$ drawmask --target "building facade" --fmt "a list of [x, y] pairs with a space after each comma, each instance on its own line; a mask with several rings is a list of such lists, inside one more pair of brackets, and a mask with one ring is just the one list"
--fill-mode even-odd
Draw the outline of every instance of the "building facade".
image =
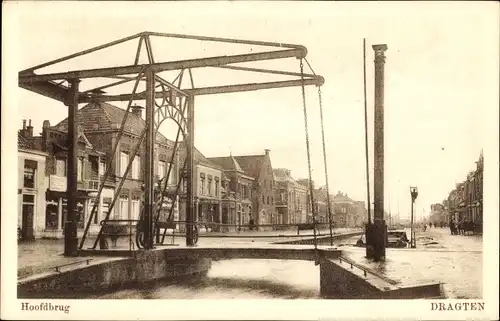
[[[195, 166], [193, 174], [195, 178], [193, 182], [195, 209], [195, 215], [197, 222], [207, 224], [198, 227], [203, 230], [209, 228], [210, 223], [229, 223], [229, 217], [224, 216], [221, 206], [222, 195], [221, 190], [223, 181], [222, 168], [217, 164], [208, 159], [198, 150], [194, 147], [193, 156]], [[184, 180], [180, 196], [180, 221], [186, 221], [186, 203], [187, 181]], [[186, 150], [184, 144], [180, 144], [180, 162], [183, 163], [186, 158]], [[180, 224], [181, 230], [184, 230], [185, 224]]]
[[276, 215], [272, 219], [272, 224], [295, 224], [306, 223], [307, 217], [307, 187], [298, 183], [291, 175], [291, 171], [283, 168], [273, 169], [275, 184], [275, 189], [274, 196], [276, 207]]
[[263, 229], [271, 228], [273, 214], [275, 216], [274, 187], [274, 178], [270, 155], [270, 150], [266, 149], [265, 154], [261, 155], [234, 156], [246, 176], [248, 176], [254, 179], [251, 193], [252, 201], [252, 220], [259, 225], [261, 224], [270, 226]]
[[475, 233], [482, 233], [483, 223], [483, 181], [484, 159], [483, 152], [481, 151], [478, 161], [476, 161], [476, 168], [467, 175], [466, 180], [456, 185], [455, 189], [450, 192], [446, 202], [443, 202], [443, 205], [449, 214], [449, 218], [450, 222], [461, 223], [472, 223]]
[[[96, 150], [102, 154], [96, 166], [96, 161], [92, 161], [92, 177], [98, 176], [101, 182], [106, 170], [110, 171], [103, 190], [96, 214], [91, 222], [90, 233], [96, 233], [100, 228], [99, 222], [105, 219], [113, 198], [117, 195], [116, 202], [107, 219], [122, 220], [136, 220], [140, 218], [143, 194], [143, 175], [145, 168], [144, 156], [145, 142], [141, 143], [134, 158], [132, 158], [141, 134], [145, 127], [145, 122], [142, 118], [141, 112], [142, 108], [138, 106], [133, 106], [131, 112], [128, 113], [122, 136], [118, 142], [121, 123], [126, 114], [125, 110], [113, 105], [105, 103], [92, 102], [81, 108], [77, 114], [77, 122], [88, 143]], [[167, 183], [166, 197], [175, 197], [174, 191], [177, 185], [178, 173], [178, 156], [173, 153], [173, 142], [165, 138], [161, 133], [157, 133], [155, 145], [155, 161], [154, 168], [157, 184]], [[67, 118], [51, 128], [51, 130], [63, 132], [67, 131]], [[118, 183], [125, 174], [129, 161], [131, 161], [131, 167], [124, 181], [122, 188], [118, 191]], [[173, 200], [164, 202], [162, 210], [170, 213], [169, 204], [173, 204]], [[168, 180], [163, 176], [167, 174], [169, 167], [172, 167]], [[84, 223], [88, 218], [89, 210], [84, 213]], [[173, 212], [178, 219], [178, 211], [177, 206]], [[113, 156], [113, 147], [118, 143], [116, 152]], [[78, 228], [84, 228], [81, 223]]]
[[364, 223], [367, 218], [365, 215], [366, 211], [364, 202], [352, 200], [348, 195], [338, 191], [332, 200], [334, 212], [334, 225], [337, 227], [349, 228], [358, 227], [362, 227]]
[[222, 218], [221, 223], [231, 225], [222, 227], [223, 231], [241, 230], [241, 225], [249, 225], [252, 218], [252, 190], [254, 182], [254, 178], [246, 175], [236, 159], [231, 155], [227, 157], [218, 157], [208, 158], [208, 160], [219, 165], [223, 169], [222, 190], [222, 206]]
[[44, 236], [45, 224], [46, 183], [45, 170], [47, 153], [36, 150], [33, 147], [25, 137], [28, 133], [26, 131], [26, 124], [24, 121], [24, 129], [18, 132], [18, 228], [20, 232], [22, 240], [30, 241]]

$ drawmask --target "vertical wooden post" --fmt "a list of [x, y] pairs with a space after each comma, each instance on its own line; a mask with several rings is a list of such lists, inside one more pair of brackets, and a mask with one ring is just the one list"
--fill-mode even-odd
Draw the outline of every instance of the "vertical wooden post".
[[68, 107], [68, 159], [67, 186], [67, 217], [64, 228], [64, 256], [78, 256], [77, 220], [78, 211], [77, 206], [77, 193], [78, 189], [77, 184], [77, 162], [78, 148], [77, 117], [78, 107], [79, 79], [68, 79], [69, 87], [69, 91], [66, 103]]
[[195, 245], [194, 240], [194, 233], [195, 213], [196, 213], [194, 201], [194, 156], [193, 152], [194, 146], [194, 96], [190, 95], [188, 98], [188, 106], [187, 104], [188, 112], [188, 139], [186, 143], [187, 159], [187, 191], [186, 214], [186, 245], [191, 246]]
[[387, 49], [387, 45], [383, 44], [381, 45], [373, 45], [372, 47], [375, 53], [375, 87], [374, 120], [374, 220], [373, 251], [373, 258], [378, 261], [385, 260], [386, 232], [386, 227], [384, 217], [384, 73], [385, 57], [384, 53]]

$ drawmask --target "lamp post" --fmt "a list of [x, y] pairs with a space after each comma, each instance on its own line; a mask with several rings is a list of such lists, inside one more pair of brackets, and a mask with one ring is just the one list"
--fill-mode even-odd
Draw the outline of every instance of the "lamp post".
[[414, 238], [414, 203], [418, 195], [418, 191], [417, 187], [410, 187], [411, 203], [411, 224], [410, 228], [411, 238], [411, 248], [415, 248], [416, 246]]

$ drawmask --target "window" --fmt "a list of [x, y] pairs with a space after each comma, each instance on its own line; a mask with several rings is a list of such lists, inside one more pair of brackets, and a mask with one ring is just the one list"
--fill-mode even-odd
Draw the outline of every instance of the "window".
[[202, 194], [203, 196], [204, 192], [205, 178], [203, 177], [201, 177], [200, 182], [200, 194]]
[[346, 207], [342, 207], [341, 209], [341, 213], [345, 214], [347, 211]]
[[128, 153], [124, 152], [121, 152], [120, 155], [120, 175], [123, 177], [125, 173], [126, 169], [128, 165], [129, 160], [129, 156]]
[[24, 181], [23, 186], [26, 188], [35, 188], [36, 181], [37, 163], [36, 161], [29, 160], [25, 160], [24, 163]]
[[140, 169], [140, 156], [135, 156], [132, 163], [132, 179], [139, 179]]
[[215, 196], [219, 196], [219, 182], [217, 179], [215, 182]]
[[56, 169], [55, 174], [56, 176], [60, 176], [62, 177], [66, 176], [66, 160], [64, 159], [56, 159]]
[[209, 178], [207, 181], [207, 191], [208, 195], [210, 195], [211, 197], [212, 193], [212, 188], [211, 190], [212, 184], [212, 179]]
[[77, 181], [79, 181], [79, 182], [83, 181], [84, 173], [84, 159], [82, 158], [78, 158], [77, 165]]
[[99, 175], [104, 175], [106, 171], [107, 167], [107, 164], [105, 162], [101, 161], [99, 165]]
[[266, 196], [262, 195], [262, 203], [265, 204], [265, 197]]
[[269, 206], [270, 202], [270, 196], [267, 196], [267, 203]]
[[[175, 175], [175, 171], [173, 167], [170, 171], [170, 174], [168, 180], [168, 185], [175, 185], [175, 179], [174, 181]], [[165, 169], [165, 176], [168, 172], [168, 171], [172, 165], [171, 163], [167, 163]]]
[[120, 211], [119, 218], [122, 219], [127, 219], [129, 214], [128, 211], [128, 196], [126, 195], [120, 195]]
[[140, 197], [136, 196], [135, 195], [132, 199], [132, 210], [131, 208], [132, 219], [138, 219], [140, 216]]
[[163, 179], [166, 174], [166, 162], [164, 161], [159, 161], [158, 170], [158, 175], [160, 179]]

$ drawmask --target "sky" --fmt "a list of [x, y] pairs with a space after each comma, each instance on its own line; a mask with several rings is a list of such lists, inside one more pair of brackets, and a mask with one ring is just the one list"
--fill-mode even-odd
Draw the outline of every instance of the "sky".
[[[423, 5], [399, 4], [395, 2], [366, 4], [315, 2], [266, 3], [254, 2], [170, 3], [126, 4], [127, 9], [110, 12], [117, 3], [73, 3], [70, 8], [56, 3], [33, 3], [17, 13], [18, 21], [15, 66], [18, 71], [54, 59], [143, 31], [151, 31], [299, 44], [307, 47], [307, 58], [316, 73], [326, 78], [322, 90], [327, 160], [330, 192], [342, 191], [355, 200], [366, 200], [363, 82], [363, 37], [367, 40], [367, 92], [370, 171], [370, 180], [373, 185], [373, 115], [374, 69], [372, 44], [387, 44], [385, 71], [385, 210], [409, 217], [410, 201], [409, 186], [418, 186], [419, 192], [416, 208], [417, 217], [428, 214], [431, 204], [442, 201], [454, 187], [473, 169], [481, 151], [495, 133], [487, 132], [489, 115], [498, 107], [498, 12], [491, 3], [430, 3]], [[262, 154], [270, 148], [273, 168], [289, 168], [296, 179], [308, 176], [301, 88], [292, 88], [196, 97], [195, 146], [207, 157], [235, 155]], [[247, 46], [225, 45], [183, 40], [168, 42], [154, 38], [152, 42], [157, 61], [188, 59], [195, 57], [239, 54], [263, 49]], [[63, 104], [17, 87], [17, 127], [22, 127], [22, 119], [31, 119], [36, 133], [40, 132], [44, 119], [54, 125], [66, 117], [67, 109]], [[317, 87], [307, 87], [306, 92], [311, 146], [312, 176], [317, 185], [325, 184]], [[231, 73], [212, 68], [193, 71], [196, 87], [259, 81], [273, 81], [279, 78], [236, 72]], [[132, 63], [135, 50], [132, 45], [58, 66], [59, 70], [92, 68]], [[299, 62], [293, 59], [245, 65], [299, 72]], [[167, 122], [160, 130], [174, 139], [172, 123]], [[493, 10], [484, 11], [489, 4]]]

